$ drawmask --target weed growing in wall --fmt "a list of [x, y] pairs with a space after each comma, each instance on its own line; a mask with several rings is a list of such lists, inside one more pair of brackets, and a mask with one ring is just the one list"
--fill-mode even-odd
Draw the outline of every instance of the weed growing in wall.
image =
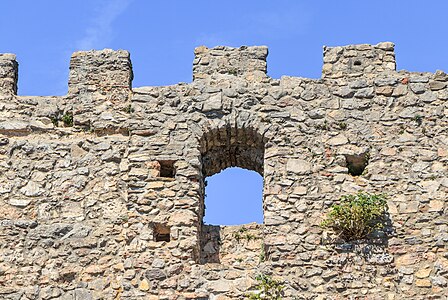
[[331, 229], [341, 238], [347, 241], [356, 240], [364, 238], [375, 230], [384, 228], [386, 222], [387, 204], [385, 195], [379, 194], [371, 194], [363, 192], [357, 193], [359, 194], [342, 196], [340, 200], [340, 204], [333, 205], [325, 220], [321, 224], [322, 227]]
[[70, 112], [68, 112], [64, 114], [61, 118], [62, 121], [66, 127], [70, 127], [73, 126], [73, 114]]
[[257, 288], [258, 292], [249, 294], [248, 297], [249, 300], [281, 300], [282, 298], [284, 286], [281, 283], [281, 282], [274, 279], [269, 276], [264, 274], [261, 274], [256, 277], [256, 279], [258, 282]]
[[259, 237], [258, 237], [249, 232], [248, 233], [248, 229], [244, 227], [243, 227], [238, 230], [238, 231], [233, 233], [233, 238], [239, 242], [244, 239], [245, 240], [248, 242], [252, 240], [255, 240], [261, 238]]
[[57, 127], [61, 124], [60, 123], [61, 120], [65, 127], [72, 127], [73, 125], [73, 114], [70, 112], [66, 112], [63, 116], [59, 115], [51, 116], [50, 119], [54, 126]]
[[420, 115], [418, 114], [413, 117], [413, 121], [417, 123], [418, 127], [419, 126], [421, 125], [423, 121], [423, 117]]
[[127, 113], [129, 114], [134, 112], [134, 109], [130, 103], [129, 105], [124, 108], [123, 110]]

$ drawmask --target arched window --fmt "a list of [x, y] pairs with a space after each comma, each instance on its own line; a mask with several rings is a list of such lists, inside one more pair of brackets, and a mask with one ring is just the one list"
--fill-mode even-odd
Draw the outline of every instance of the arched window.
[[[265, 144], [261, 135], [255, 130], [251, 128], [241, 128], [228, 126], [218, 129], [208, 131], [203, 137], [200, 144], [203, 188], [202, 203], [202, 222], [200, 246], [201, 250], [201, 263], [224, 263], [222, 264], [253, 266], [259, 262], [260, 251], [262, 251], [263, 193], [263, 181]], [[239, 240], [243, 243], [255, 243], [260, 249], [255, 250], [252, 244], [245, 251], [238, 250], [242, 256], [237, 258], [230, 254], [237, 251], [234, 247], [245, 247], [234, 243], [234, 239]], [[253, 221], [260, 224], [252, 224]]]

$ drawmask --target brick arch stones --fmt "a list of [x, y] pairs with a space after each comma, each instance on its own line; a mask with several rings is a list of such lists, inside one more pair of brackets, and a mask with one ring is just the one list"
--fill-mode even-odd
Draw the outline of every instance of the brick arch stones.
[[262, 177], [263, 175], [265, 141], [263, 137], [256, 129], [251, 127], [247, 128], [239, 128], [228, 126], [221, 129], [213, 129], [205, 132], [200, 141], [200, 150], [202, 161], [202, 173], [204, 177], [211, 176], [229, 167], [239, 167], [258, 172]]
[[201, 222], [205, 212], [205, 184], [204, 182], [206, 178], [220, 172], [225, 169], [231, 167], [239, 167], [244, 169], [256, 171], [263, 177], [264, 171], [264, 157], [266, 138], [260, 133], [258, 129], [252, 126], [245, 127], [232, 125], [228, 123], [226, 126], [219, 128], [207, 128], [199, 141], [199, 147], [201, 166], [201, 185], [200, 214]]

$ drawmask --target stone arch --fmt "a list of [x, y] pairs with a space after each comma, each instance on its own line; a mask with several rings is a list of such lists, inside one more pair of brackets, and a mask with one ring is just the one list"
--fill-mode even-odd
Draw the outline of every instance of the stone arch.
[[[194, 153], [194, 160], [198, 159], [198, 166], [199, 183], [203, 184], [206, 177], [211, 176], [229, 167], [239, 167], [257, 172], [263, 177], [266, 183], [265, 164], [265, 151], [269, 149], [275, 136], [278, 135], [279, 126], [267, 123], [263, 123], [257, 113], [235, 111], [221, 119], [202, 119], [197, 122], [190, 122], [188, 126], [195, 138], [193, 143], [196, 145]], [[202, 192], [206, 186], [202, 185]]]
[[200, 142], [200, 148], [202, 167], [202, 173], [204, 177], [211, 176], [229, 167], [239, 167], [258, 172], [262, 177], [263, 174], [265, 142], [262, 135], [255, 128], [234, 128], [227, 126], [221, 129], [215, 129], [205, 132]]
[[[200, 155], [200, 178], [201, 190], [199, 203], [200, 209], [199, 219], [200, 243], [200, 263], [218, 263], [229, 264], [229, 258], [224, 254], [229, 252], [227, 248], [221, 249], [221, 243], [223, 236], [228, 236], [228, 231], [232, 228], [238, 228], [238, 225], [234, 226], [227, 226], [205, 225], [203, 221], [205, 214], [205, 179], [221, 171], [230, 167], [238, 167], [254, 171], [260, 174], [264, 178], [265, 151], [267, 142], [266, 131], [260, 130], [260, 127], [254, 126], [260, 123], [254, 122], [240, 126], [230, 123], [220, 123], [221, 126], [212, 126], [205, 129], [199, 140], [198, 148]], [[253, 232], [259, 232], [264, 229], [262, 224], [251, 224], [250, 227]], [[264, 213], [264, 190], [263, 193], [263, 206], [262, 208]], [[252, 257], [254, 253], [247, 254]], [[259, 251], [255, 254], [259, 256]], [[221, 233], [222, 230], [227, 233]], [[214, 123], [206, 123], [209, 125]], [[224, 256], [220, 256], [222, 252]]]
[[226, 122], [217, 124], [207, 123], [207, 125], [216, 125], [202, 128], [202, 134], [199, 139], [198, 146], [198, 151], [200, 155], [200, 174], [202, 186], [201, 201], [200, 205], [201, 212], [200, 216], [203, 217], [204, 213], [204, 206], [205, 186], [204, 182], [206, 177], [211, 176], [229, 167], [239, 167], [244, 169], [256, 171], [264, 178], [264, 154], [268, 138], [266, 134], [269, 128], [263, 131], [257, 122], [246, 123], [245, 126], [240, 125], [236, 122]]
[[206, 177], [211, 176], [229, 167], [235, 166], [258, 172], [262, 177], [264, 173], [264, 150], [269, 146], [269, 142], [278, 132], [278, 126], [263, 123], [257, 113], [251, 113], [244, 111], [235, 111], [221, 119], [203, 119], [197, 123], [193, 122], [188, 125], [191, 130], [195, 135], [196, 139], [198, 153], [200, 156], [202, 175]]

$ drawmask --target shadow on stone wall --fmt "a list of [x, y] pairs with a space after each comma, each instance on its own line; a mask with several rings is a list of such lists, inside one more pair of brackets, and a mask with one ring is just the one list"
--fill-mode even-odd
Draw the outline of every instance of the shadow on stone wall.
[[[375, 277], [374, 273], [379, 271], [382, 276], [386, 276], [392, 279], [397, 275], [397, 270], [394, 264], [394, 255], [389, 250], [389, 239], [394, 237], [396, 234], [392, 221], [389, 214], [386, 214], [385, 227], [381, 230], [375, 231], [364, 239], [349, 241], [345, 241], [328, 238], [322, 238], [322, 245], [328, 252], [325, 262], [326, 266], [335, 272], [344, 276], [349, 276], [353, 270], [363, 270], [367, 276]], [[347, 277], [348, 282], [337, 282], [335, 286], [336, 290], [340, 292], [344, 290], [350, 286], [346, 283], [355, 279]], [[374, 265], [381, 267], [374, 272]], [[392, 289], [394, 285], [392, 280], [390, 284]]]
[[220, 263], [220, 255], [221, 235], [220, 233], [222, 228], [218, 225], [202, 225], [201, 248], [200, 264], [213, 263]]

